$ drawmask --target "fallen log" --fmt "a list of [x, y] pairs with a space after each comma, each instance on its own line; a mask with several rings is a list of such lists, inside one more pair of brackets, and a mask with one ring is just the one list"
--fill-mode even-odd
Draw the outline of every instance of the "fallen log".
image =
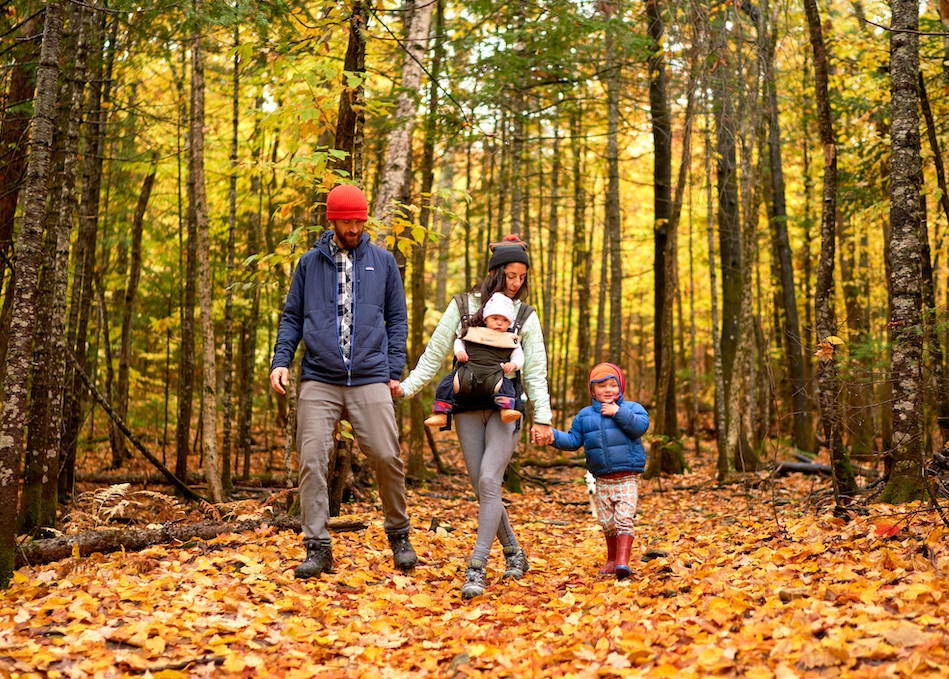
[[[812, 458], [800, 453], [795, 453], [794, 456], [798, 462], [783, 461], [779, 463], [775, 471], [775, 475], [779, 476], [795, 472], [827, 475], [831, 475], [831, 466], [813, 462]], [[875, 469], [852, 465], [854, 474], [868, 478], [875, 478], [879, 476], [879, 472]], [[793, 466], [782, 473], [778, 472], [785, 465]], [[794, 465], [800, 465], [798, 469], [793, 468]]]
[[[45, 564], [73, 556], [75, 551], [83, 558], [95, 553], [109, 553], [122, 550], [129, 552], [139, 551], [151, 546], [176, 542], [184, 543], [193, 540], [209, 540], [223, 534], [251, 531], [270, 526], [280, 530], [300, 531], [301, 526], [299, 518], [281, 514], [270, 518], [252, 519], [236, 522], [202, 522], [191, 524], [169, 524], [157, 529], [101, 529], [53, 538], [26, 541], [17, 545], [15, 568]], [[364, 522], [345, 519], [330, 520], [329, 529], [335, 532], [348, 532], [362, 530], [367, 527]]]
[[525, 458], [519, 463], [523, 466], [532, 466], [544, 468], [563, 467], [585, 467], [585, 458], [581, 456], [572, 458], [558, 457], [553, 459], [547, 460], [536, 458]]

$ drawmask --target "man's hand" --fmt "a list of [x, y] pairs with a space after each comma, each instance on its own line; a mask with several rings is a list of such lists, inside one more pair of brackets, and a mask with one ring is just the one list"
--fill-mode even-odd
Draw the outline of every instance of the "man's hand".
[[393, 398], [403, 397], [404, 391], [399, 380], [391, 379], [389, 383], [390, 392]]
[[610, 402], [601, 404], [601, 413], [605, 416], [612, 417], [618, 412], [619, 408], [618, 404], [614, 402]]
[[272, 387], [278, 394], [286, 394], [286, 389], [285, 389], [289, 382], [289, 370], [285, 367], [278, 367], [273, 369], [270, 375], [270, 383]]

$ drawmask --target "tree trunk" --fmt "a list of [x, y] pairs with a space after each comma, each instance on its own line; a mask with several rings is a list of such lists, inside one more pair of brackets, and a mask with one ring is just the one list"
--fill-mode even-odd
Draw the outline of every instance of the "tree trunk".
[[209, 227], [204, 165], [205, 88], [202, 45], [200, 32], [196, 30], [192, 38], [192, 102], [190, 136], [191, 146], [189, 174], [193, 177], [193, 202], [197, 236], [196, 251], [202, 339], [203, 387], [202, 410], [202, 442], [205, 474], [213, 503], [223, 502], [223, 491], [221, 483], [217, 436], [216, 366], [216, 347], [213, 317]]
[[15, 534], [20, 468], [24, 442], [24, 427], [27, 421], [26, 400], [32, 350], [38, 276], [42, 250], [42, 237], [46, 206], [48, 174], [53, 136], [53, 120], [55, 112], [60, 46], [63, 28], [64, 2], [53, 0], [46, 5], [44, 31], [37, 76], [30, 155], [27, 167], [25, 201], [22, 223], [17, 242], [17, 276], [14, 295], [10, 342], [6, 359], [6, 376], [3, 387], [2, 421], [0, 425], [0, 588], [6, 587], [12, 574], [15, 554]]
[[[142, 266], [142, 253], [141, 248], [145, 214], [157, 171], [157, 157], [153, 154], [153, 164], [144, 180], [138, 202], [131, 225], [132, 237], [128, 279], [124, 299], [119, 357], [118, 376], [116, 387], [116, 412], [123, 421], [128, 421], [129, 395], [129, 377], [132, 358], [132, 327], [135, 314], [135, 303]], [[124, 438], [118, 436], [117, 441], [122, 443], [113, 451], [113, 468], [119, 468], [129, 457]]]
[[[181, 335], [178, 376], [176, 436], [176, 460], [175, 475], [179, 478], [186, 478], [188, 470], [188, 457], [190, 450], [191, 422], [193, 409], [195, 358], [195, 323], [194, 312], [196, 297], [196, 259], [197, 235], [195, 214], [194, 185], [194, 173], [189, 173], [187, 177], [187, 187], [188, 203], [186, 219], [187, 227], [187, 242], [184, 255], [184, 288], [180, 292]], [[182, 50], [182, 59], [184, 62], [186, 51]], [[183, 241], [179, 233], [179, 244]], [[188, 139], [191, 144], [189, 131]], [[181, 172], [179, 164], [179, 177]]]
[[[14, 232], [14, 222], [23, 174], [27, 160], [27, 133], [30, 121], [30, 112], [36, 80], [36, 70], [34, 65], [38, 59], [41, 45], [37, 40], [18, 41], [12, 49], [13, 64], [10, 70], [9, 81], [0, 127], [0, 259], [3, 271], [9, 269], [10, 277], [0, 276], [0, 285], [6, 277], [7, 284], [0, 316], [0, 386], [3, 381], [3, 365], [9, 340], [10, 314], [12, 310], [13, 290], [15, 285], [14, 272], [10, 259], [12, 252]], [[33, 36], [41, 27], [42, 14], [37, 14], [25, 22], [19, 32], [21, 36]], [[24, 7], [26, 17], [34, 14], [35, 6]]]
[[616, 49], [614, 33], [621, 27], [615, 26], [621, 19], [607, 18], [605, 26], [605, 72], [607, 95], [607, 164], [608, 182], [605, 211], [605, 237], [609, 244], [610, 303], [609, 328], [609, 360], [620, 366], [623, 362], [623, 319], [622, 296], [623, 273], [621, 243], [621, 222], [619, 184], [619, 82], [620, 71]]
[[62, 157], [62, 178], [47, 209], [47, 227], [34, 326], [32, 375], [29, 419], [22, 495], [17, 525], [19, 533], [31, 533], [40, 527], [54, 525], [57, 511], [57, 482], [61, 444], [63, 383], [65, 372], [65, 325], [70, 241], [75, 204], [79, 133], [83, 92], [86, 76], [86, 40], [91, 14], [79, 5], [67, 11], [75, 58], [67, 67], [70, 76], [64, 79], [57, 115], [57, 126], [61, 136], [55, 141], [61, 147], [54, 151]]
[[[412, 278], [411, 282], [412, 302], [411, 320], [409, 329], [411, 350], [409, 365], [415, 365], [424, 350], [424, 319], [426, 307], [426, 291], [429, 287], [426, 278], [426, 263], [429, 251], [429, 227], [432, 214], [430, 197], [434, 183], [435, 147], [438, 131], [439, 85], [438, 81], [444, 49], [444, 2], [437, 1], [435, 34], [437, 39], [430, 68], [429, 110], [426, 117], [422, 155], [420, 167], [421, 183], [420, 188], [421, 200], [419, 220], [422, 235], [413, 252]], [[425, 429], [422, 397], [420, 393], [409, 401], [410, 425], [408, 440], [409, 447], [406, 470], [406, 477], [416, 481], [423, 481], [425, 477], [424, 445]]]
[[824, 434], [834, 472], [834, 490], [838, 504], [849, 504], [857, 491], [856, 482], [847, 452], [843, 446], [836, 399], [840, 389], [835, 351], [838, 343], [835, 333], [837, 324], [833, 304], [834, 273], [836, 242], [835, 234], [837, 207], [837, 150], [828, 90], [828, 62], [816, 0], [804, 0], [811, 45], [814, 55], [815, 91], [821, 140], [824, 158], [823, 208], [821, 218], [821, 248], [815, 292], [815, 323], [817, 332], [819, 405]]
[[586, 210], [587, 198], [583, 173], [583, 157], [586, 149], [584, 137], [582, 104], [578, 102], [575, 109], [571, 111], [571, 134], [570, 139], [573, 163], [574, 224], [573, 235], [573, 263], [574, 285], [576, 292], [577, 331], [575, 372], [572, 393], [575, 410], [588, 402], [588, 368], [591, 363], [592, 352], [590, 331], [591, 281], [593, 267], [592, 253], [589, 245], [586, 224]]
[[412, 21], [406, 41], [406, 53], [402, 71], [401, 85], [392, 117], [396, 122], [389, 136], [385, 164], [380, 171], [381, 182], [374, 206], [374, 215], [382, 224], [380, 236], [387, 235], [392, 228], [394, 216], [399, 210], [396, 204], [408, 193], [405, 184], [411, 161], [411, 139], [415, 124], [415, 118], [424, 60], [427, 49], [432, 12], [434, 3], [426, 1], [405, 0], [406, 21]]
[[[79, 203], [78, 232], [73, 252], [73, 281], [66, 341], [66, 345], [78, 361], [82, 370], [88, 370], [87, 345], [88, 326], [94, 298], [95, 248], [97, 238], [103, 161], [106, 142], [107, 105], [111, 98], [111, 82], [115, 51], [115, 37], [117, 21], [113, 21], [106, 54], [102, 54], [105, 43], [106, 13], [101, 13], [95, 20], [90, 49], [91, 67], [85, 140], [86, 153], [84, 163], [81, 198]], [[84, 387], [71, 362], [67, 361], [64, 400], [63, 449], [60, 469], [58, 494], [61, 500], [71, 497], [74, 485], [76, 453], [83, 414]]]
[[233, 343], [234, 321], [233, 297], [235, 258], [235, 238], [237, 211], [237, 192], [240, 107], [240, 35], [239, 26], [234, 27], [234, 51], [232, 85], [231, 146], [228, 206], [228, 224], [226, 252], [226, 262], [224, 332], [224, 347], [222, 393], [222, 413], [221, 480], [222, 490], [229, 494], [233, 488], [232, 476], [234, 404], [233, 395], [234, 360]]
[[758, 37], [763, 67], [762, 80], [764, 87], [768, 118], [768, 154], [770, 163], [771, 199], [769, 214], [772, 229], [773, 249], [777, 255], [783, 318], [784, 351], [791, 391], [792, 431], [792, 441], [796, 448], [809, 452], [816, 452], [812, 425], [807, 402], [807, 382], [805, 374], [791, 248], [787, 227], [788, 221], [782, 158], [782, 145], [780, 135], [780, 118], [776, 84], [777, 70], [774, 61], [774, 41], [764, 20], [774, 21], [775, 17], [770, 15], [768, 0], [761, 3]]
[[[663, 41], [664, 27], [659, 0], [646, 0], [647, 27], [650, 40], [649, 73], [649, 96], [654, 152], [653, 178], [654, 182], [654, 316], [656, 320], [654, 334], [654, 348], [657, 384], [657, 410], [664, 412], [653, 427], [653, 432], [673, 440], [679, 436], [676, 403], [674, 334], [672, 309], [666, 309], [666, 304], [674, 305], [676, 280], [669, 280], [669, 265], [676, 266], [674, 245], [670, 246], [669, 240], [675, 238], [669, 234], [672, 209], [672, 127], [667, 95], [667, 82]], [[666, 252], [672, 248], [672, 257]]]
[[[361, 184], [362, 174], [361, 154], [357, 154], [357, 148], [361, 147], [361, 139], [357, 139], [357, 131], [361, 131], [358, 121], [364, 114], [364, 88], [361, 79], [355, 87], [345, 88], [340, 96], [336, 125], [335, 148], [347, 152], [344, 156], [334, 162], [334, 168], [344, 172], [356, 182]], [[352, 5], [352, 11], [349, 21], [350, 28], [348, 45], [344, 63], [344, 71], [362, 76], [365, 72], [365, 58], [367, 15], [366, 3], [361, 0], [355, 0]]]
[[925, 498], [924, 458], [922, 449], [921, 404], [922, 377], [921, 290], [920, 196], [921, 178], [918, 75], [919, 67], [919, 0], [893, 0], [890, 37], [891, 123], [892, 154], [890, 164], [891, 175], [890, 234], [887, 255], [890, 266], [888, 285], [890, 298], [891, 365], [893, 436], [892, 462], [886, 486], [880, 497], [881, 502], [901, 503]]

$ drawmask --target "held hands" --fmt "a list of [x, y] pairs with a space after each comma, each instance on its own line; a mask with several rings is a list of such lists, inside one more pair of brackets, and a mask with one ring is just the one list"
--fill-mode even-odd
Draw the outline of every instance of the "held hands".
[[554, 439], [553, 435], [553, 431], [550, 425], [542, 424], [534, 424], [531, 429], [531, 442], [535, 445], [547, 445], [552, 444]]
[[394, 379], [389, 381], [390, 392], [393, 398], [398, 398], [404, 396], [404, 390], [399, 381]]
[[608, 402], [601, 405], [601, 413], [605, 416], [612, 417], [619, 411], [619, 406], [614, 402]]

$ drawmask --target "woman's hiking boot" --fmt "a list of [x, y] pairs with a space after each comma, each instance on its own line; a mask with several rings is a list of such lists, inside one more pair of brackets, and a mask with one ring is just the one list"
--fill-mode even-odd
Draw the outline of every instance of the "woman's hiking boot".
[[631, 534], [620, 534], [616, 536], [617, 544], [615, 571], [617, 580], [622, 580], [628, 577], [631, 572], [628, 563], [631, 545], [633, 537]]
[[417, 555], [409, 540], [409, 530], [395, 532], [387, 535], [393, 554], [393, 561], [395, 566], [401, 570], [406, 571], [410, 570], [416, 566], [418, 562]]
[[471, 559], [468, 564], [465, 574], [465, 581], [462, 587], [461, 592], [463, 599], [469, 599], [483, 594], [486, 586], [486, 563], [477, 559]]
[[520, 579], [529, 569], [529, 562], [523, 549], [517, 546], [505, 547], [503, 549], [506, 561], [506, 567], [504, 572], [502, 578], [509, 578]]
[[599, 574], [614, 574], [616, 565], [617, 543], [617, 536], [606, 536], [605, 540], [607, 544], [608, 556], [607, 560], [603, 566], [598, 571]]
[[306, 548], [306, 557], [304, 561], [294, 569], [294, 575], [296, 578], [303, 579], [321, 576], [323, 572], [329, 573], [333, 573], [333, 559], [331, 546], [322, 542], [318, 539], [304, 539], [304, 545]]

